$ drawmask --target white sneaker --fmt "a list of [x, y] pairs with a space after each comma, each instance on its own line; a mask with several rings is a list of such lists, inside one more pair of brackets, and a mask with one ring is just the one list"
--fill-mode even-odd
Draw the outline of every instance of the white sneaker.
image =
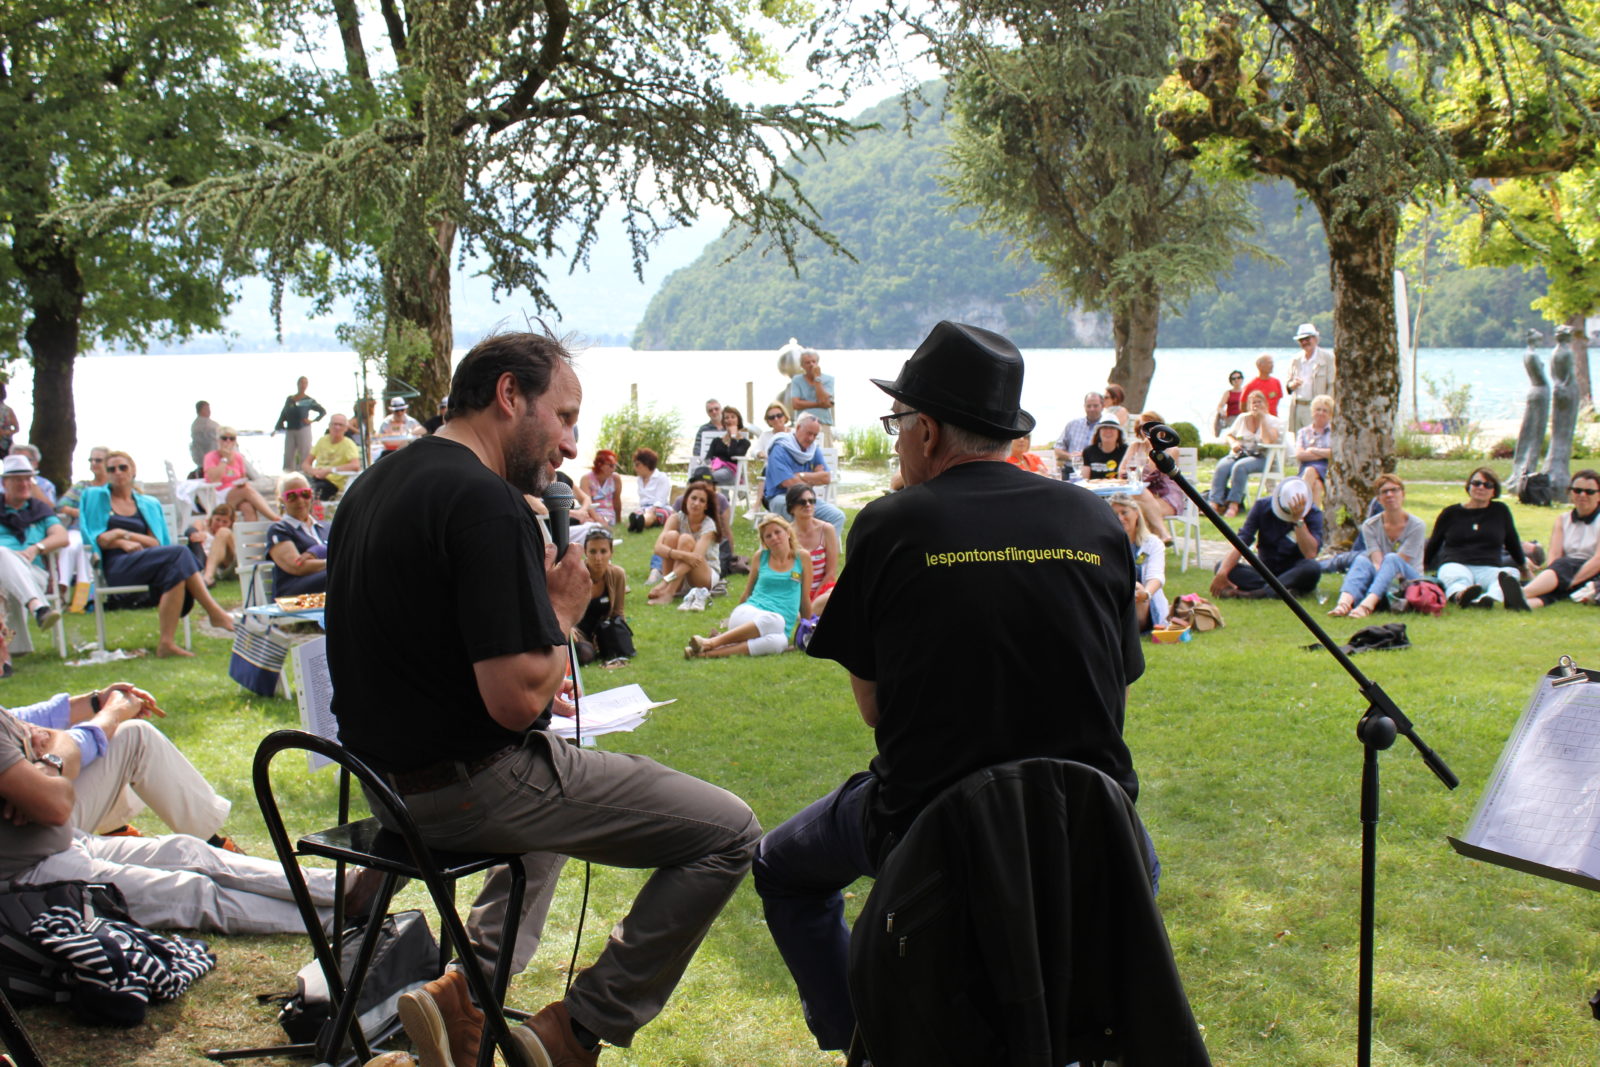
[[698, 590], [692, 589], [684, 595], [678, 606], [678, 610], [684, 612], [697, 610], [695, 606], [697, 599], [696, 594]]
[[658, 584], [663, 580], [663, 576], [660, 570], [656, 568], [652, 568], [647, 579], [646, 587], [649, 588]]
[[710, 600], [710, 590], [702, 588], [694, 591], [695, 600], [692, 610], [702, 612], [705, 610]]

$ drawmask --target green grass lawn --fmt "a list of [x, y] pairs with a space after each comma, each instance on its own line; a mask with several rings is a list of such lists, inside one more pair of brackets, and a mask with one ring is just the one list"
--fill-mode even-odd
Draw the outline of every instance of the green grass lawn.
[[[1148, 671], [1132, 691], [1127, 734], [1143, 784], [1139, 807], [1165, 865], [1160, 900], [1186, 985], [1216, 1064], [1329, 1065], [1353, 1061], [1359, 858], [1357, 692], [1327, 654], [1301, 650], [1310, 639], [1281, 605], [1232, 601], [1223, 604], [1227, 627], [1178, 646], [1147, 646]], [[1376, 1064], [1594, 1064], [1600, 1029], [1583, 1001], [1600, 985], [1600, 900], [1593, 893], [1456, 857], [1443, 837], [1464, 830], [1491, 769], [1536, 680], [1562, 653], [1595, 665], [1597, 613], [1571, 604], [1530, 615], [1453, 611], [1438, 619], [1408, 619], [1413, 649], [1359, 656], [1355, 662], [1385, 688], [1463, 781], [1447, 792], [1403, 741], [1383, 756], [1383, 821], [1380, 828]], [[677, 698], [635, 733], [605, 737], [605, 746], [643, 753], [736, 791], [770, 828], [865, 764], [873, 748], [838, 667], [799, 656], [685, 662], [684, 640], [724, 616], [736, 595], [700, 615], [643, 605], [643, 577], [650, 539], [634, 535], [617, 552], [634, 581], [629, 607], [641, 655], [626, 669], [587, 672], [590, 689], [639, 681], [655, 699]], [[788, 978], [764, 928], [756, 895], [746, 883], [712, 931], [666, 1011], [626, 1050], [608, 1051], [602, 1063], [817, 1066], [838, 1061], [813, 1049]], [[271, 853], [248, 785], [251, 753], [263, 733], [298, 722], [292, 703], [249, 696], [226, 678], [227, 643], [199, 636], [199, 658], [70, 669], [46, 652], [21, 659], [3, 699], [19, 705], [67, 688], [75, 693], [125, 676], [151, 689], [173, 714], [162, 726], [236, 805], [228, 830], [252, 853]], [[279, 1041], [272, 1013], [254, 995], [286, 989], [310, 954], [302, 938], [217, 938], [218, 968], [177, 1003], [152, 1010], [148, 1024], [127, 1032], [80, 1028], [58, 1010], [29, 1010], [24, 1017], [53, 1065], [196, 1063], [199, 1049]], [[513, 985], [509, 1003], [534, 1010], [559, 995], [576, 925], [583, 869], [574, 863], [565, 874], [538, 958]], [[293, 832], [333, 821], [333, 779], [284, 756], [277, 775]], [[591, 959], [642, 879], [639, 873], [596, 869], [580, 959]], [[1413, 485], [1410, 505], [1429, 523], [1442, 505], [1462, 500], [1461, 470], [1436, 475], [1402, 465]], [[114, 645], [153, 645], [154, 613], [112, 615]], [[1513, 506], [1524, 535], [1547, 540], [1554, 512]], [[1172, 569], [1173, 591], [1204, 591], [1210, 574]], [[72, 618], [74, 638], [92, 638], [92, 617]], [[1328, 620], [1341, 641], [1358, 627], [1347, 620]], [[739, 550], [751, 551], [750, 524], [739, 521]], [[1070, 696], [1039, 713], [1071, 714]], [[421, 905], [422, 894], [408, 889], [401, 902]]]

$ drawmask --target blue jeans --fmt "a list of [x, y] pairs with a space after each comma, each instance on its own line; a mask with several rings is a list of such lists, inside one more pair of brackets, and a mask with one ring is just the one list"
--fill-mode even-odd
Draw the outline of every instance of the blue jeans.
[[1341, 587], [1341, 594], [1350, 594], [1357, 603], [1370, 595], [1385, 596], [1398, 578], [1413, 580], [1423, 577], [1420, 571], [1394, 552], [1384, 555], [1381, 565], [1373, 564], [1369, 555], [1362, 554], [1353, 561]]
[[1263, 470], [1266, 464], [1266, 456], [1237, 456], [1229, 455], [1219, 461], [1208, 497], [1212, 504], [1241, 503], [1246, 495], [1249, 476]]
[[[857, 773], [829, 795], [813, 803], [769, 833], [761, 840], [753, 867], [753, 879], [771, 935], [796, 984], [806, 1022], [823, 1050], [847, 1049], [856, 1025], [847, 983], [850, 931], [844, 920], [843, 890], [862, 876], [876, 876], [876, 858], [868, 853], [864, 811], [872, 796], [875, 778], [870, 771]], [[1159, 883], [1160, 864], [1147, 832], [1145, 838], [1153, 888]]]
[[[834, 505], [819, 498], [814, 505], [816, 517], [834, 526], [843, 544], [846, 517], [843, 511]], [[786, 506], [786, 496], [781, 492], [765, 500], [768, 511], [790, 520], [793, 520]]]

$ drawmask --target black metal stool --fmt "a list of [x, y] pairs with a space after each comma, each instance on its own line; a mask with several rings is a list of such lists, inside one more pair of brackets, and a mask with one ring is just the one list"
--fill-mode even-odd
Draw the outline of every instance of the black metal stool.
[[[478, 1066], [488, 1067], [497, 1044], [508, 1062], [519, 1062], [512, 1054], [510, 1032], [502, 1008], [525, 890], [525, 872], [519, 855], [435, 851], [425, 844], [401, 797], [375, 772], [333, 740], [299, 730], [278, 730], [261, 740], [253, 764], [254, 788], [267, 828], [327, 982], [334, 1014], [316, 1042], [262, 1049], [210, 1050], [206, 1056], [218, 1060], [257, 1056], [304, 1054], [334, 1064], [348, 1039], [361, 1063], [375, 1055], [361, 1027], [352, 1027], [360, 992], [377, 945], [384, 917], [400, 877], [422, 881], [440, 914], [441, 972], [453, 950], [475, 999], [484, 1011], [486, 1040], [481, 1044]], [[339, 825], [290, 841], [272, 790], [269, 770], [272, 759], [286, 749], [304, 750], [322, 756], [340, 767]], [[339, 952], [324, 931], [297, 860], [303, 856], [317, 856], [337, 862], [334, 930], [344, 929], [344, 865], [351, 864], [381, 871], [384, 876], [348, 979], [340, 973]], [[456, 909], [454, 886], [459, 878], [501, 865], [510, 867], [511, 881], [504, 944], [492, 981], [484, 975]], [[375, 817], [349, 822], [349, 780], [352, 776], [364, 786], [370, 799], [379, 803], [398, 832], [387, 830]], [[396, 1024], [391, 1020], [378, 1039], [393, 1033]]]

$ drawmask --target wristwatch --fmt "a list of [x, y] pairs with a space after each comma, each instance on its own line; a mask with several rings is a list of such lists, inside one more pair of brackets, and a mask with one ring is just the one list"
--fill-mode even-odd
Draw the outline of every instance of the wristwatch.
[[61, 756], [55, 753], [47, 753], [40, 756], [33, 761], [36, 763], [42, 763], [50, 765], [56, 770], [58, 774], [64, 776], [64, 762]]
[[97, 713], [101, 710], [102, 704], [101, 691], [92, 691], [89, 697], [89, 701], [92, 713]]

